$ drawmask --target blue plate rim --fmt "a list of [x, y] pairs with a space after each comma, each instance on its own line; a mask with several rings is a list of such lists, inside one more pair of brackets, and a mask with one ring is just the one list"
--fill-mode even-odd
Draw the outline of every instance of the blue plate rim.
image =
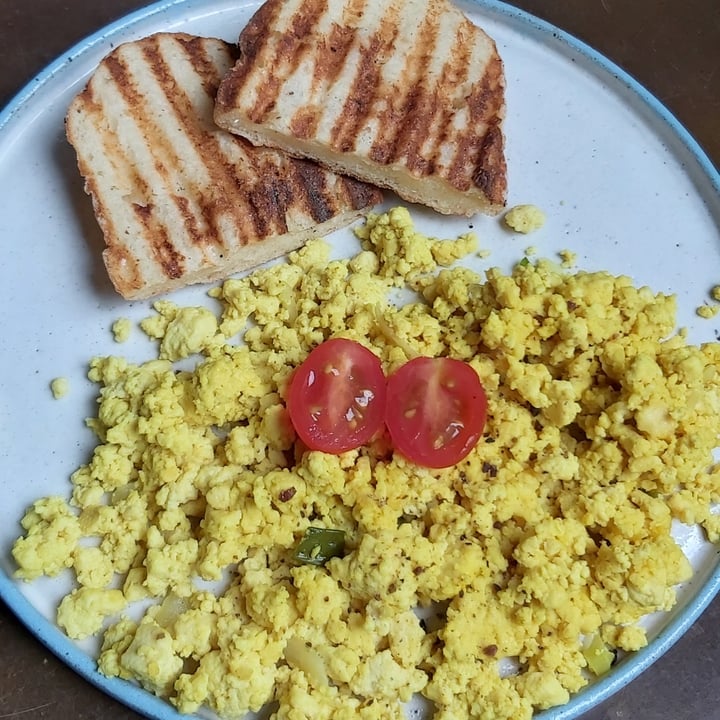
[[[18, 583], [0, 569], [0, 598], [20, 621], [36, 638], [65, 664], [90, 683], [127, 707], [153, 720], [181, 720], [192, 716], [180, 713], [166, 701], [155, 696], [133, 683], [117, 678], [108, 678], [97, 670], [96, 661], [75, 644], [31, 605], [19, 589]], [[703, 148], [666, 105], [623, 68], [583, 41], [547, 21], [501, 0], [463, 0], [464, 4], [518, 21], [541, 37], [551, 37], [585, 58], [598, 70], [611, 76], [634, 94], [656, 119], [660, 119], [673, 136], [678, 139], [697, 163], [701, 172], [716, 194], [720, 194], [720, 173]], [[686, 632], [720, 591], [720, 561], [692, 598], [680, 611], [675, 612], [670, 621], [646, 647], [634, 653], [604, 678], [583, 689], [566, 704], [537, 713], [533, 720], [572, 720], [606, 700], [628, 684], [668, 651]], [[193, 6], [194, 0], [159, 0], [149, 5], [126, 14], [76, 43], [37, 74], [14, 95], [0, 112], [0, 134], [7, 127], [16, 113], [71, 62], [115, 35], [138, 23], [176, 8]]]

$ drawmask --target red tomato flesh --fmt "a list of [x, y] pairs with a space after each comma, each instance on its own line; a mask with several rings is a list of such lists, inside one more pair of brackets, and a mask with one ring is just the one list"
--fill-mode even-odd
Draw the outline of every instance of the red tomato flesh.
[[403, 365], [388, 378], [385, 421], [395, 448], [410, 461], [430, 468], [441, 468], [454, 465], [468, 455], [481, 436], [486, 422], [487, 402], [485, 391], [475, 370], [465, 362], [449, 358], [417, 357]]
[[362, 446], [369, 441], [383, 427], [386, 397], [386, 381], [379, 358], [364, 346], [349, 339], [338, 338], [329, 340], [314, 348], [306, 359], [295, 371], [290, 382], [287, 405], [291, 420], [298, 436], [311, 449], [336, 454]]

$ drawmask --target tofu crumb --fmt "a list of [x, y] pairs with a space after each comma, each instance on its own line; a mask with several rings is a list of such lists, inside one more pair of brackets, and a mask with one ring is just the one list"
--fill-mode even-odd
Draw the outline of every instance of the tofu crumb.
[[543, 227], [546, 221], [546, 217], [544, 213], [538, 206], [530, 204], [519, 204], [508, 210], [504, 217], [505, 224], [511, 229], [519, 233], [528, 234], [536, 231]]
[[202, 307], [178, 307], [175, 303], [166, 300], [155, 302], [153, 306], [158, 314], [140, 321], [141, 329], [149, 336], [160, 340], [159, 358], [173, 362], [207, 350], [215, 341], [218, 330], [217, 318], [209, 309]]
[[558, 252], [561, 259], [561, 264], [563, 268], [567, 269], [571, 268], [576, 265], [577, 259], [577, 254], [571, 250], [565, 249]]
[[714, 319], [720, 312], [720, 304], [715, 304], [720, 302], [720, 285], [717, 285], [712, 287], [709, 294], [712, 299], [717, 302], [713, 303], [706, 303], [696, 308], [696, 314], [703, 319]]
[[50, 384], [51, 393], [55, 399], [61, 399], [67, 395], [70, 389], [70, 384], [68, 379], [64, 377], [57, 377], [52, 380]]
[[720, 311], [720, 305], [714, 305], [704, 304], [696, 308], [696, 314], [700, 317], [704, 319], [711, 319], [717, 316]]
[[[204, 707], [224, 718], [270, 709], [283, 717], [362, 717], [366, 720], [401, 720], [403, 703], [419, 692], [441, 717], [467, 720], [488, 709], [494, 720], [530, 720], [536, 711], [565, 703], [611, 663], [616, 651], [635, 652], [648, 642], [641, 618], [674, 607], [677, 586], [691, 578], [692, 568], [672, 534], [674, 521], [700, 526], [711, 543], [720, 540], [720, 516], [711, 509], [720, 497], [720, 467], [714, 458], [720, 405], [720, 343], [691, 346], [676, 325], [676, 298], [603, 271], [571, 271], [543, 258], [518, 262], [509, 273], [491, 267], [481, 274], [453, 262], [477, 250], [473, 237], [436, 240], [417, 231], [407, 208], [369, 216], [357, 232], [360, 248], [350, 259], [332, 260], [328, 242], [313, 240], [281, 262], [224, 282], [210, 292], [218, 311], [159, 301], [141, 328], [158, 343], [156, 355], [138, 364], [117, 356], [91, 358], [87, 376], [98, 385], [97, 413], [86, 421], [98, 438], [92, 456], [72, 474], [68, 497], [41, 498], [28, 509], [12, 553], [23, 581], [72, 571], [77, 587], [59, 603], [57, 622], [71, 638], [97, 636], [102, 642], [97, 665], [104, 675], [136, 681], [186, 714]], [[375, 352], [388, 374], [414, 356], [450, 356], [468, 363], [481, 377], [490, 407], [484, 436], [457, 466], [431, 471], [394, 454], [388, 436], [338, 456], [309, 451], [298, 442], [285, 405], [289, 377], [312, 349], [331, 336], [355, 339]], [[294, 548], [310, 526], [344, 531], [345, 552], [320, 566], [295, 562]], [[589, 664], [587, 638], [595, 638], [604, 663]], [[398, 288], [409, 298], [398, 305]]]
[[115, 342], [124, 343], [129, 339], [131, 333], [132, 325], [131, 321], [126, 318], [119, 318], [112, 324], [112, 331]]

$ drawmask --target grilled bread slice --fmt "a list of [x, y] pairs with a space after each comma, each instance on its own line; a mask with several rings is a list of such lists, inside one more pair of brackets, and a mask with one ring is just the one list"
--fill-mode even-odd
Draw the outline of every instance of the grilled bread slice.
[[105, 239], [104, 261], [115, 289], [126, 299], [144, 298], [168, 292], [189, 284], [212, 281], [281, 255], [302, 245], [307, 239], [348, 224], [382, 199], [379, 189], [325, 170], [313, 162], [295, 159], [273, 149], [256, 148], [248, 141], [219, 129], [213, 122], [214, 99], [220, 80], [230, 69], [238, 56], [235, 47], [220, 40], [180, 34], [162, 33], [121, 45], [102, 61], [85, 89], [73, 100], [66, 117], [66, 135], [75, 149], [79, 167]]
[[443, 213], [469, 215], [479, 212], [496, 215], [505, 206], [507, 181], [502, 125], [505, 112], [504, 67], [493, 40], [447, 0], [266, 0], [239, 36], [240, 59], [220, 84], [214, 116], [219, 126], [250, 139], [253, 143], [281, 148], [292, 154], [318, 160], [327, 167], [395, 191], [406, 200], [425, 204]]

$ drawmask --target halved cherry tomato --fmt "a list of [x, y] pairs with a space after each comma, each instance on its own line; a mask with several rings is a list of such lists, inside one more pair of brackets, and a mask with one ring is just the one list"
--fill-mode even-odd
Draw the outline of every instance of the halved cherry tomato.
[[297, 368], [290, 382], [287, 405], [291, 420], [298, 435], [310, 449], [337, 454], [365, 445], [383, 426], [386, 399], [386, 381], [379, 358], [367, 348], [352, 340], [337, 338], [327, 341], [314, 348], [304, 362]]
[[486, 422], [487, 402], [485, 391], [477, 374], [471, 366], [459, 360], [448, 358], [417, 357], [404, 364], [389, 377], [385, 421], [395, 448], [408, 459], [420, 465], [433, 468], [441, 468], [454, 465], [467, 456], [482, 434]]

